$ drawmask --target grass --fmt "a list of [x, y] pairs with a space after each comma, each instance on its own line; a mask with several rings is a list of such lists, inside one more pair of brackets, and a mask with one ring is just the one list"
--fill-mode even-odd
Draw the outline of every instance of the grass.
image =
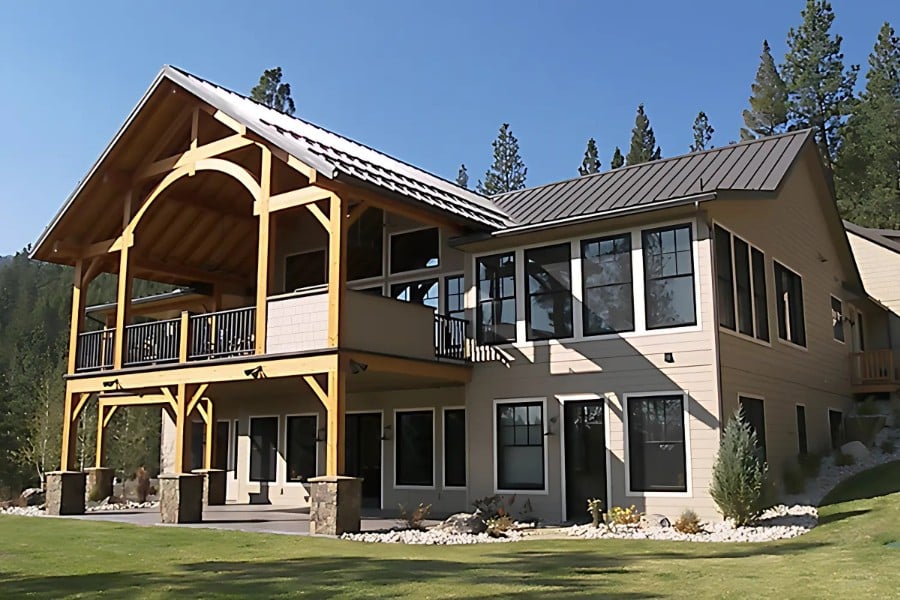
[[900, 460], [860, 474], [836, 488], [820, 511], [823, 524], [808, 534], [792, 540], [763, 544], [716, 544], [613, 540], [539, 540], [519, 543], [448, 547], [361, 544], [328, 539], [165, 527], [142, 527], [102, 522], [0, 516], [0, 597], [76, 598], [81, 597], [139, 598], [198, 597], [316, 597], [519, 598], [587, 598], [607, 595], [618, 598], [723, 598], [898, 597], [897, 566], [900, 562], [900, 550], [886, 550], [883, 544], [900, 538]]

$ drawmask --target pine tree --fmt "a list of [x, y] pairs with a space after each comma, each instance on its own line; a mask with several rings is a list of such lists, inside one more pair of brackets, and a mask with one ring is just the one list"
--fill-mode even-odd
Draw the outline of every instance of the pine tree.
[[697, 152], [713, 148], [710, 143], [715, 130], [709, 123], [707, 115], [701, 110], [695, 119], [692, 127], [693, 135], [693, 141], [690, 147], [690, 152]]
[[525, 188], [527, 170], [519, 153], [519, 146], [518, 141], [511, 131], [508, 123], [504, 123], [500, 128], [496, 139], [492, 142], [493, 150], [493, 161], [491, 167], [486, 171], [484, 181], [478, 180], [477, 191], [485, 195], [492, 195]]
[[648, 117], [645, 113], [644, 104], [638, 106], [635, 122], [635, 126], [632, 130], [632, 135], [630, 149], [625, 159], [627, 165], [632, 165], [659, 159], [661, 155], [660, 149], [656, 144], [655, 136]]
[[763, 489], [767, 468], [759, 459], [756, 434], [747, 423], [740, 408], [726, 425], [712, 472], [712, 479], [709, 491], [724, 518], [732, 519], [737, 526], [748, 525], [762, 513]]
[[616, 145], [613, 156], [610, 163], [610, 169], [616, 169], [622, 167], [624, 164], [625, 160], [621, 152], [620, 148]]
[[469, 179], [466, 167], [464, 164], [461, 164], [459, 168], [456, 180], [457, 185], [463, 188], [468, 189], [468, 183]]
[[788, 35], [788, 47], [783, 72], [788, 92], [788, 104], [791, 127], [796, 129], [810, 127], [814, 129], [816, 139], [826, 166], [831, 170], [840, 144], [840, 127], [843, 119], [852, 112], [854, 100], [853, 91], [859, 67], [854, 64], [845, 70], [841, 48], [842, 39], [840, 35], [831, 36], [830, 29], [835, 17], [830, 3], [826, 0], [807, 0], [805, 8], [801, 13], [802, 22], [796, 30], [792, 28]]
[[745, 127], [741, 128], [740, 134], [742, 140], [754, 139], [758, 136], [770, 136], [783, 132], [787, 125], [788, 101], [786, 85], [779, 73], [771, 53], [768, 41], [764, 40], [760, 63], [755, 80], [751, 86], [752, 95], [749, 99], [750, 108], [744, 110], [742, 114]]
[[866, 86], [855, 109], [846, 124], [836, 166], [835, 181], [839, 205], [845, 218], [861, 225], [879, 228], [900, 229], [900, 115], [900, 41], [887, 21], [880, 30], [876, 44], [868, 59], [869, 67], [866, 76]]
[[587, 143], [587, 145], [582, 163], [578, 170], [580, 176], [582, 176], [599, 172], [601, 165], [598, 155], [598, 149], [594, 138], [590, 138]]
[[250, 97], [254, 100], [278, 111], [290, 115], [294, 114], [295, 110], [295, 103], [291, 96], [291, 86], [287, 83], [281, 83], [282, 75], [282, 70], [280, 66], [274, 68], [265, 70], [259, 80], [259, 83], [251, 91]]

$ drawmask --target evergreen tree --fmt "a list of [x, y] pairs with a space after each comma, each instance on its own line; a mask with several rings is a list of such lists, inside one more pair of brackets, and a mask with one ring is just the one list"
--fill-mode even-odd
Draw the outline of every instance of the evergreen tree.
[[259, 83], [251, 91], [250, 97], [254, 100], [278, 111], [289, 115], [293, 115], [295, 111], [295, 103], [291, 96], [291, 88], [290, 84], [281, 82], [282, 78], [282, 70], [280, 66], [274, 68], [265, 70], [259, 80]]
[[463, 188], [468, 189], [468, 183], [469, 179], [466, 167], [464, 164], [461, 164], [459, 168], [456, 180], [457, 185]]
[[733, 520], [736, 525], [741, 526], [749, 524], [761, 514], [763, 502], [763, 490], [767, 468], [759, 459], [756, 434], [746, 421], [740, 408], [726, 425], [712, 472], [712, 477], [709, 492], [724, 518]]
[[616, 145], [613, 156], [610, 163], [610, 169], [616, 169], [622, 167], [624, 164], [625, 160], [621, 152], [620, 148]]
[[579, 175], [582, 176], [599, 172], [601, 165], [598, 155], [598, 150], [594, 138], [590, 138], [587, 143], [587, 145], [582, 163], [578, 169]]
[[900, 115], [900, 41], [889, 23], [883, 23], [874, 48], [868, 59], [869, 68], [866, 77], [866, 86], [855, 109], [846, 124], [836, 166], [835, 181], [839, 205], [845, 218], [861, 225], [879, 228], [900, 229]]
[[830, 29], [835, 17], [831, 5], [827, 0], [808, 0], [801, 14], [802, 22], [797, 29], [790, 29], [788, 36], [788, 47], [783, 72], [788, 92], [788, 106], [792, 129], [812, 127], [825, 164], [831, 170], [840, 144], [840, 127], [843, 119], [852, 112], [854, 100], [853, 91], [859, 67], [854, 65], [845, 70], [841, 48], [842, 38], [838, 35], [831, 36]]
[[715, 130], [709, 123], [707, 115], [701, 110], [695, 119], [692, 127], [693, 135], [693, 141], [690, 147], [690, 152], [697, 152], [713, 148], [710, 143]]
[[779, 73], [774, 60], [771, 54], [768, 42], [764, 40], [760, 63], [755, 80], [751, 86], [752, 95], [749, 99], [750, 108], [744, 110], [742, 114], [745, 127], [741, 128], [740, 136], [742, 140], [754, 139], [758, 136], [770, 136], [783, 132], [786, 128], [787, 123], [788, 101], [786, 85]]
[[519, 146], [518, 141], [511, 131], [508, 123], [504, 123], [500, 128], [497, 137], [492, 144], [493, 148], [493, 161], [491, 167], [486, 171], [484, 181], [478, 180], [477, 191], [485, 195], [493, 195], [524, 188], [526, 179], [527, 171], [519, 153]]
[[630, 149], [625, 158], [626, 165], [632, 165], [659, 159], [661, 155], [660, 149], [656, 144], [655, 136], [648, 117], [645, 113], [644, 104], [638, 106], [635, 122], [635, 126], [632, 130], [632, 135]]

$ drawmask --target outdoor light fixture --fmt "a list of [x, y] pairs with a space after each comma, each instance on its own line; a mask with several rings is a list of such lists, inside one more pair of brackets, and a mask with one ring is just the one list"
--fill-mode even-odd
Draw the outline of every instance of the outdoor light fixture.
[[382, 441], [388, 441], [392, 438], [390, 437], [391, 429], [391, 425], [389, 424], [384, 426], [383, 430], [383, 434], [381, 438]]
[[264, 376], [263, 371], [263, 367], [260, 365], [244, 371], [245, 375], [254, 379], [258, 379]]
[[327, 438], [326, 437], [327, 431], [325, 427], [322, 427], [317, 430], [317, 435], [315, 439], [316, 442], [325, 442]]
[[113, 379], [115, 380], [110, 380], [102, 382], [103, 387], [107, 388], [111, 388], [113, 387], [120, 388], [118, 379]]
[[351, 374], [356, 375], [365, 372], [368, 368], [368, 364], [358, 362], [354, 360], [350, 360], [350, 368]]
[[555, 435], [552, 425], [556, 424], [558, 421], [558, 417], [554, 416], [549, 419], [547, 430], [543, 435], [546, 437]]
[[666, 363], [673, 363], [675, 362], [673, 353], [671, 352], [666, 352], [664, 355], [664, 359]]

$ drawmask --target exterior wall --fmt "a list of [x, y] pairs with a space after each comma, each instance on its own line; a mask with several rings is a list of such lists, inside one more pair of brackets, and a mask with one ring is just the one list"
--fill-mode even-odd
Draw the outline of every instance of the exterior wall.
[[316, 292], [312, 293], [301, 292], [268, 299], [266, 352], [272, 354], [319, 349], [327, 347], [328, 323], [328, 298], [327, 293]]
[[349, 291], [346, 295], [345, 321], [343, 329], [345, 342], [341, 345], [356, 350], [367, 350], [390, 354], [415, 358], [433, 359], [435, 355], [434, 338], [434, 311], [429, 307], [404, 302], [365, 293]]
[[894, 313], [900, 314], [900, 254], [883, 247], [853, 233], [848, 231], [847, 236], [854, 254], [863, 282], [868, 293], [885, 305], [892, 309]]

